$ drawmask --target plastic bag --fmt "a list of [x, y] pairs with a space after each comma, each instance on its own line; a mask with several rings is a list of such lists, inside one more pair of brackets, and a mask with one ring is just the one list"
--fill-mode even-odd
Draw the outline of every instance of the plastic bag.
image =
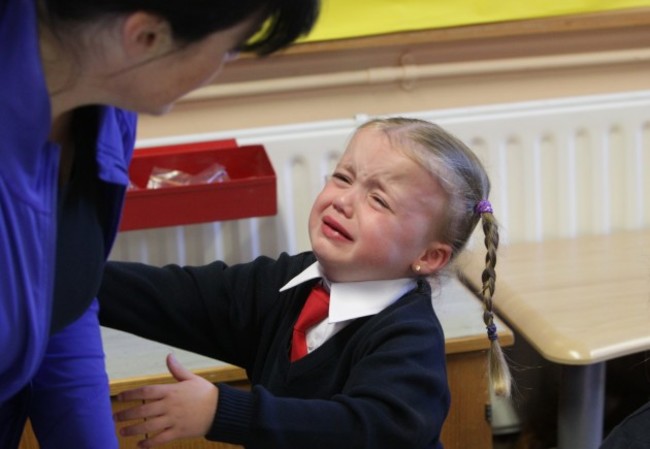
[[207, 184], [219, 182], [223, 182], [229, 180], [228, 173], [223, 165], [216, 163], [195, 175], [191, 175], [185, 172], [178, 170], [159, 167], [153, 167], [152, 171], [147, 184], [147, 189], [154, 189], [192, 185]]

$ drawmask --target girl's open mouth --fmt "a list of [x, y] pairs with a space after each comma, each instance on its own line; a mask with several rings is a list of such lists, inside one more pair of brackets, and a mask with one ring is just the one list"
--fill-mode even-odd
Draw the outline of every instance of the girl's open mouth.
[[350, 234], [346, 231], [344, 227], [340, 225], [337, 221], [329, 217], [324, 217], [322, 222], [323, 222], [322, 228], [324, 233], [327, 237], [334, 238], [342, 238], [349, 241], [353, 240]]

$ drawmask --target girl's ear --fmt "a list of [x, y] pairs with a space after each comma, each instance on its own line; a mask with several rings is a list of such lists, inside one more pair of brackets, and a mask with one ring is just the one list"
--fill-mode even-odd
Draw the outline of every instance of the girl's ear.
[[438, 242], [435, 242], [430, 245], [412, 265], [412, 268], [415, 273], [420, 275], [427, 276], [432, 274], [440, 270], [446, 266], [451, 258], [452, 250], [451, 246], [447, 244]]
[[139, 11], [126, 16], [123, 22], [122, 29], [122, 42], [127, 56], [137, 61], [145, 61], [162, 55], [169, 52], [173, 49], [174, 44], [171, 27], [167, 21], [159, 16], [145, 12]]

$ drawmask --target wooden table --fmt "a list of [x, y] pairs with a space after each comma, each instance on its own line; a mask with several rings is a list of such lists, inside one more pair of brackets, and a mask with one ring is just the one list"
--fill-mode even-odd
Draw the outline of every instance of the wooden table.
[[[492, 433], [485, 411], [489, 401], [486, 367], [486, 351], [488, 344], [485, 328], [482, 322], [482, 306], [472, 293], [455, 278], [444, 280], [442, 288], [436, 289], [434, 284], [433, 304], [445, 331], [445, 345], [447, 356], [447, 367], [452, 400], [450, 412], [443, 429], [442, 438], [446, 449], [462, 449], [473, 448], [490, 449], [492, 445]], [[111, 395], [136, 387], [173, 381], [166, 369], [165, 356], [172, 351], [179, 361], [194, 372], [214, 382], [225, 382], [245, 388], [249, 386], [244, 370], [228, 364], [110, 329], [102, 328], [107, 368], [111, 382]], [[240, 447], [221, 443], [211, 443], [203, 438], [178, 441], [163, 446], [167, 449], [223, 449]], [[510, 346], [514, 342], [513, 332], [499, 321], [501, 343]], [[20, 447], [24, 449], [34, 449], [38, 448], [29, 429]], [[120, 438], [120, 449], [136, 449], [137, 438]], [[124, 404], [114, 401], [112, 407], [116, 410], [135, 404]]]
[[[605, 361], [618, 357], [650, 349], [650, 229], [645, 230], [505, 246], [499, 252], [495, 305], [500, 315], [546, 359], [562, 366], [563, 376], [560, 388], [558, 416], [558, 449], [596, 449], [602, 441], [604, 406]], [[481, 250], [461, 261], [461, 270], [472, 280], [477, 279], [483, 265]]]

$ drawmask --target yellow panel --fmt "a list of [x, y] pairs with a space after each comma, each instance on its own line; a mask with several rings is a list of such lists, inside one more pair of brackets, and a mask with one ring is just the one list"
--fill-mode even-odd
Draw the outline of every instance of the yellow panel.
[[650, 6], [650, 0], [501, 0], [497, 1], [491, 0], [322, 0], [322, 13], [315, 28], [305, 41], [320, 41], [382, 34], [405, 31], [428, 29], [526, 19], [623, 9], [637, 7]]

